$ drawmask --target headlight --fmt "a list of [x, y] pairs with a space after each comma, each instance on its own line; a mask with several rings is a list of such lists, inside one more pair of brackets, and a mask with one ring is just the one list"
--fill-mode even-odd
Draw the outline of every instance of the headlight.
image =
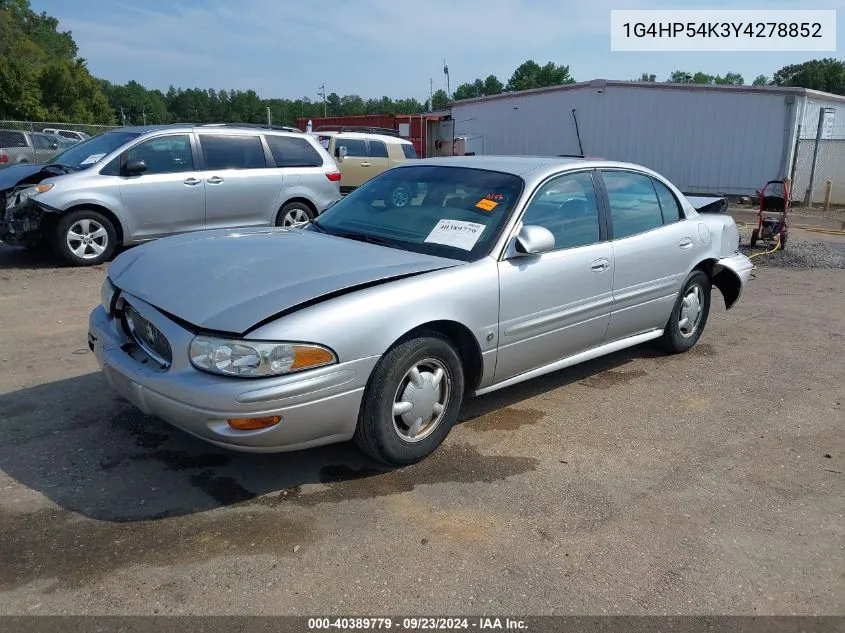
[[199, 335], [192, 340], [189, 352], [192, 365], [201, 370], [228, 376], [251, 377], [265, 377], [282, 375], [333, 364], [337, 362], [336, 356], [328, 349], [318, 345], [282, 342], [264, 342], [240, 340], [229, 340]]
[[110, 312], [112, 300], [115, 292], [115, 288], [108, 277], [106, 277], [101, 287], [101, 291], [100, 302], [107, 313]]

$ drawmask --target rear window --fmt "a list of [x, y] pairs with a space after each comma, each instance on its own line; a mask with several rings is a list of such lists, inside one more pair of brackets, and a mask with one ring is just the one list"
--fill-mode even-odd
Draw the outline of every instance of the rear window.
[[212, 135], [202, 134], [200, 138], [203, 155], [205, 162], [205, 169], [210, 170], [235, 169], [255, 169], [267, 167], [263, 145], [259, 136], [231, 135]]
[[0, 131], [0, 147], [9, 148], [28, 147], [25, 136], [23, 132], [9, 131]]
[[405, 158], [412, 159], [418, 158], [418, 155], [413, 145], [409, 143], [401, 144], [402, 148]]
[[277, 167], [322, 167], [323, 159], [314, 147], [304, 138], [271, 135], [265, 137]]
[[78, 139], [79, 137], [78, 133], [69, 131], [65, 131], [63, 130], [58, 132], [58, 134], [66, 138], [73, 139]]
[[386, 144], [384, 142], [375, 140], [369, 140], [370, 152], [370, 157], [387, 158], [388, 156], [388, 152]]

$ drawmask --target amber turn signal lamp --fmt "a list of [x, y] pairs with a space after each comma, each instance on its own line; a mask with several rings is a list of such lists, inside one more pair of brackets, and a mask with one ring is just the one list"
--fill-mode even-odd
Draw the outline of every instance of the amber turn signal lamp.
[[328, 364], [334, 361], [334, 356], [327, 350], [320, 348], [314, 347], [294, 346], [294, 360], [291, 366], [292, 370], [308, 367], [317, 366]]
[[278, 424], [281, 420], [281, 416], [269, 416], [271, 417], [249, 418], [233, 418], [227, 420], [229, 426], [237, 430], [256, 430], [270, 427]]

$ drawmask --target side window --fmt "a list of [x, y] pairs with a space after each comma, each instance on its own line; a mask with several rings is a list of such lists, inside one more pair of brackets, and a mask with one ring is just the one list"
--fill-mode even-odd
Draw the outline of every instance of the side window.
[[603, 171], [602, 174], [608, 196], [613, 229], [613, 239], [619, 239], [646, 232], [663, 225], [661, 209], [651, 178], [645, 175], [624, 171]]
[[200, 139], [206, 170], [245, 169], [253, 169], [266, 168], [267, 164], [262, 143], [259, 136], [201, 134]]
[[418, 158], [417, 153], [413, 144], [407, 143], [400, 144], [401, 145], [405, 158], [410, 159], [414, 159]]
[[551, 231], [555, 238], [555, 250], [572, 248], [597, 243], [600, 239], [600, 227], [599, 212], [592, 177], [588, 171], [560, 176], [542, 186], [529, 204], [523, 216], [523, 224], [543, 226]]
[[347, 157], [367, 157], [367, 151], [366, 142], [364, 139], [344, 138], [337, 137], [335, 141], [335, 147], [339, 149], [339, 147], [344, 146], [347, 148]]
[[127, 160], [144, 160], [147, 168], [143, 175], [175, 173], [193, 171], [194, 165], [190, 139], [189, 135], [184, 134], [180, 135], [171, 135], [154, 138], [138, 144], [127, 151]]
[[43, 150], [53, 150], [53, 141], [48, 137], [43, 135], [37, 134], [33, 134], [32, 138], [36, 149]]
[[7, 148], [13, 148], [28, 147], [27, 141], [23, 132], [15, 131], [4, 131], [0, 130], [0, 147]]
[[682, 210], [677, 200], [671, 191], [662, 183], [656, 180], [652, 179], [662, 211], [664, 224], [670, 224], [679, 221], [683, 216]]
[[265, 137], [277, 167], [319, 167], [323, 165], [323, 158], [305, 138], [268, 135]]
[[384, 142], [375, 140], [370, 140], [369, 143], [370, 153], [370, 157], [377, 158], [388, 158], [388, 152], [386, 144]]

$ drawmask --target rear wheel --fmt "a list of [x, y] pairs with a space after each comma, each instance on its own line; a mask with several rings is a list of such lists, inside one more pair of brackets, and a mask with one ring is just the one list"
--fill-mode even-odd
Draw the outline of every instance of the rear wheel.
[[373, 458], [390, 465], [404, 465], [418, 461], [429, 455], [442, 443], [456, 421], [464, 390], [464, 374], [460, 358], [449, 341], [433, 333], [407, 340], [387, 352], [375, 368], [365, 393], [354, 438], [359, 448]]
[[709, 315], [711, 296], [711, 281], [705, 273], [699, 270], [695, 270], [687, 278], [677, 299], [671, 315], [664, 329], [662, 340], [663, 348], [672, 353], [685, 352], [696, 344], [704, 329]]
[[277, 216], [276, 221], [276, 226], [291, 227], [301, 226], [313, 220], [316, 214], [308, 205], [302, 202], [290, 202], [282, 207]]
[[89, 266], [99, 264], [107, 260], [114, 252], [117, 244], [116, 231], [112, 222], [104, 215], [96, 211], [83, 209], [69, 213], [61, 217], [56, 224], [53, 233], [53, 248], [67, 263], [77, 266]]
[[788, 234], [787, 232], [783, 232], [780, 234], [779, 245], [779, 249], [781, 250], [785, 250], [787, 242]]

